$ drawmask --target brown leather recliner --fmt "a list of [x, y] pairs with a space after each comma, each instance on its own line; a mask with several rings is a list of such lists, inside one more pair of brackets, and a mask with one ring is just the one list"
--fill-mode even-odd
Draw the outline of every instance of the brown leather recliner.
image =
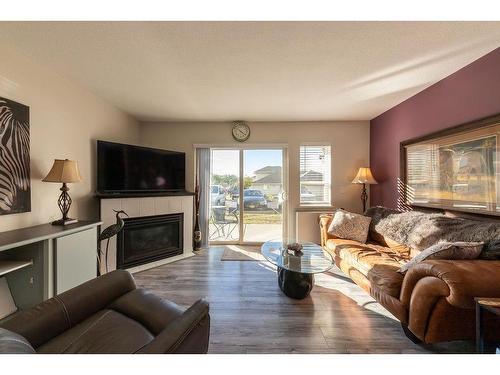
[[[500, 261], [484, 260], [427, 260], [412, 267], [403, 275], [396, 271], [415, 254], [415, 251], [384, 237], [371, 228], [367, 244], [338, 238], [329, 235], [327, 231], [333, 215], [320, 215], [320, 224], [322, 247], [332, 255], [338, 267], [355, 282], [364, 289], [401, 322], [407, 336], [415, 342], [435, 343], [445, 341], [475, 339], [475, 320], [474, 297], [500, 297]], [[485, 331], [491, 338], [500, 339], [500, 325], [498, 320], [486, 321]]]
[[91, 353], [95, 354], [106, 353], [130, 354], [135, 353], [206, 353], [208, 349], [210, 324], [209, 307], [207, 302], [200, 300], [186, 310], [171, 302], [162, 299], [142, 289], [137, 289], [132, 276], [125, 270], [117, 270], [85, 283], [46, 301], [32, 308], [21, 311], [0, 321], [0, 349], [0, 353]]

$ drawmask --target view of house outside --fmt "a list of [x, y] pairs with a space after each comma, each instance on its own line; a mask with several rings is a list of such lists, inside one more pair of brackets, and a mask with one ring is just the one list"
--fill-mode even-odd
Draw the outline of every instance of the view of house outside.
[[300, 147], [300, 205], [308, 205], [327, 206], [331, 205], [331, 147], [328, 145], [304, 145]]

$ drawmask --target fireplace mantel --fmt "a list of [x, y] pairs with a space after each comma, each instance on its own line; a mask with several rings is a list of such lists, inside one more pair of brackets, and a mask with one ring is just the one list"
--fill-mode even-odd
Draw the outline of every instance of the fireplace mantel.
[[[187, 195], [135, 197], [119, 197], [114, 196], [100, 199], [100, 218], [103, 223], [101, 227], [103, 231], [109, 225], [115, 224], [116, 220], [114, 210], [123, 210], [132, 218], [160, 215], [177, 214], [183, 214], [183, 250], [182, 254], [155, 261], [127, 269], [131, 272], [137, 272], [188, 257], [193, 255], [192, 248], [193, 214], [193, 196], [189, 194]], [[117, 236], [110, 239], [108, 254], [108, 272], [117, 268]], [[104, 265], [102, 265], [101, 272], [105, 273]], [[105, 241], [101, 245], [104, 249], [106, 245]]]
[[147, 192], [125, 193], [96, 193], [94, 197], [101, 199], [113, 199], [132, 198], [153, 197], [176, 196], [194, 196], [195, 194], [194, 192], [184, 191], [175, 191], [171, 192], [161, 192], [157, 193]]

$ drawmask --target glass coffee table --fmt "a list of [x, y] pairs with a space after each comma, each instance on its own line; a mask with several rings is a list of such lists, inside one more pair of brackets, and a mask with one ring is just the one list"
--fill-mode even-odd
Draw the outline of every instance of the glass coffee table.
[[264, 243], [261, 248], [261, 252], [266, 259], [277, 267], [278, 277], [278, 285], [285, 295], [291, 298], [298, 299], [302, 299], [308, 296], [314, 285], [314, 274], [328, 271], [334, 264], [332, 257], [318, 245], [310, 242], [299, 242], [303, 246], [301, 255], [294, 255], [294, 251], [287, 251], [287, 243], [280, 240], [272, 240]]

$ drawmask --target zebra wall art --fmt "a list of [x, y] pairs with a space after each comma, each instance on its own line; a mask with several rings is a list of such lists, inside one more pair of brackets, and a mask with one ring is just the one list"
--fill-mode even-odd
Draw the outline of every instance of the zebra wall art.
[[13, 101], [0, 97], [0, 215], [28, 212], [31, 210], [30, 164], [29, 112], [29, 107]]

